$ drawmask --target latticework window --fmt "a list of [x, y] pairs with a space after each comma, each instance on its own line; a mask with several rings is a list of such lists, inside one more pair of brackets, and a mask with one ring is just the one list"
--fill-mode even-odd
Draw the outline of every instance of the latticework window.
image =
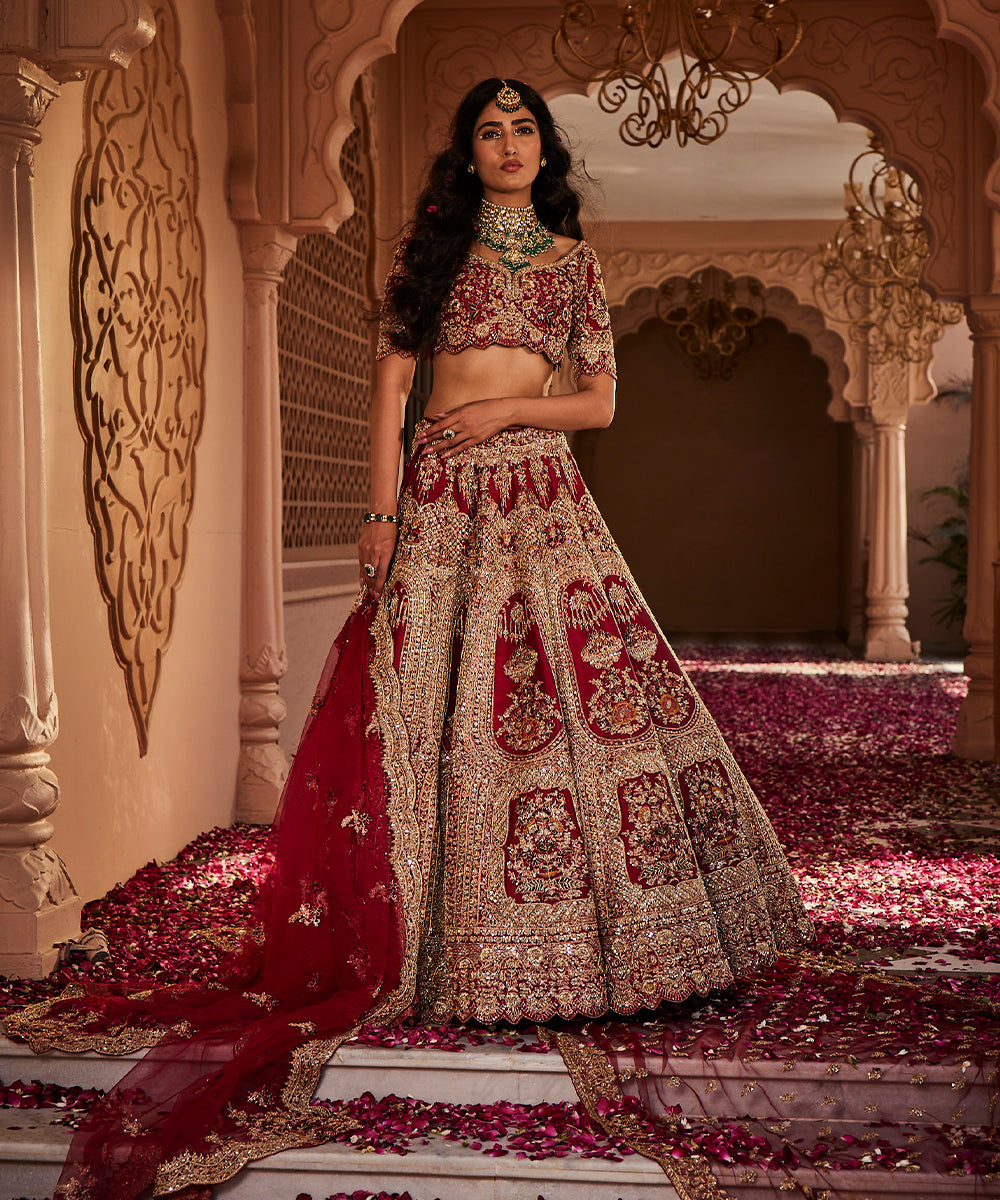
[[372, 213], [367, 120], [356, 93], [353, 108], [356, 127], [344, 146], [341, 169], [356, 204], [355, 212], [334, 235], [321, 234], [302, 237], [284, 273], [278, 300], [278, 335], [283, 475], [283, 544], [288, 558], [315, 558], [355, 541], [369, 495], [368, 426], [372, 328], [367, 316], [372, 306], [371, 267]]

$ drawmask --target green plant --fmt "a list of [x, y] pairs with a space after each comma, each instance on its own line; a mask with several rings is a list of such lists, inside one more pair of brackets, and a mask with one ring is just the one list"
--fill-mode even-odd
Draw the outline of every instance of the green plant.
[[938, 563], [951, 573], [950, 587], [947, 597], [934, 614], [945, 626], [961, 628], [965, 620], [967, 599], [969, 486], [967, 476], [964, 472], [954, 484], [937, 486], [922, 492], [922, 499], [941, 498], [950, 502], [948, 511], [933, 529], [926, 533], [914, 532], [911, 536], [930, 547], [932, 552], [919, 559], [920, 563]]

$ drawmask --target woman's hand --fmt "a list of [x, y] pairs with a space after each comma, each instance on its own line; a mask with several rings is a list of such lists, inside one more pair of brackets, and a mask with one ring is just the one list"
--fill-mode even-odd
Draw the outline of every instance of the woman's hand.
[[442, 458], [449, 458], [463, 450], [480, 443], [511, 425], [512, 405], [505, 398], [489, 398], [472, 402], [429, 418], [429, 426], [420, 433], [416, 440], [418, 445], [427, 447]]
[[[358, 541], [358, 551], [361, 583], [366, 586], [373, 597], [378, 598], [384, 586], [389, 566], [395, 547], [397, 536], [397, 524], [387, 522], [372, 522], [364, 525]], [[365, 569], [366, 565], [373, 567], [374, 574], [370, 575]]]

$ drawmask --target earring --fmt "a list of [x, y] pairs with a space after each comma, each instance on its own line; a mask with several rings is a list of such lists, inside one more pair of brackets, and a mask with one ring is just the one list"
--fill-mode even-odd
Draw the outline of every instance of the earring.
[[474, 175], [476, 172], [475, 164], [470, 162], [467, 167], [467, 173]]
[[547, 159], [543, 156], [540, 160], [540, 167], [544, 168], [547, 164]]

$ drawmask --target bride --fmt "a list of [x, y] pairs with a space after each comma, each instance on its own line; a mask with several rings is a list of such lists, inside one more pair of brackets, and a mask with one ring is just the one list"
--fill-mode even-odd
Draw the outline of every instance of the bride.
[[[269, 864], [250, 929], [227, 963], [224, 986], [66, 996], [15, 1014], [7, 1029], [39, 1049], [153, 1050], [99, 1105], [73, 1143], [57, 1196], [128, 1197], [215, 1184], [266, 1153], [323, 1141], [343, 1128], [344, 1118], [308, 1104], [323, 1064], [359, 1023], [401, 1019], [515, 1021], [633, 1012], [730, 986], [810, 938], [810, 924], [769, 822], [651, 614], [576, 468], [564, 432], [609, 425], [614, 412], [615, 354], [599, 264], [581, 229], [571, 161], [542, 98], [524, 83], [493, 78], [476, 85], [462, 100], [394, 260], [383, 302], [371, 420], [371, 505], [358, 540], [362, 591], [324, 670], [269, 843]], [[397, 494], [405, 401], [418, 355], [433, 359], [435, 383]], [[566, 355], [576, 384], [569, 395], [549, 395], [547, 383]], [[667, 513], [636, 512], [652, 538]]]

